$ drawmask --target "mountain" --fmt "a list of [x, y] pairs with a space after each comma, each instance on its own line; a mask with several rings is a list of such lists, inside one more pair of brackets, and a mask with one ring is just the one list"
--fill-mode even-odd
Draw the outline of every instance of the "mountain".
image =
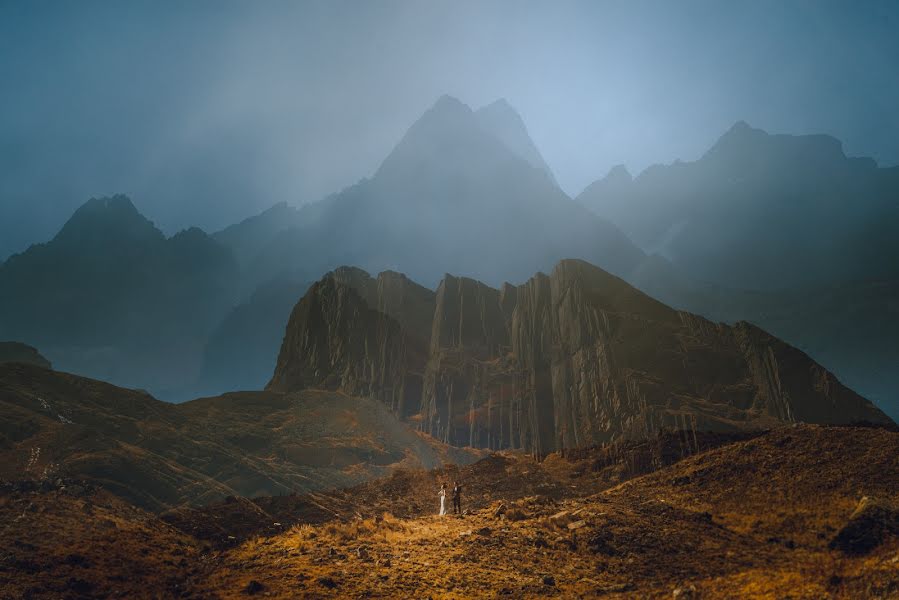
[[248, 218], [213, 234], [212, 238], [231, 249], [239, 265], [243, 268], [251, 264], [261, 248], [280, 232], [296, 226], [300, 223], [300, 210], [290, 206], [285, 202], [280, 202], [259, 214]]
[[41, 355], [37, 349], [22, 343], [8, 341], [6, 342], [0, 342], [0, 363], [5, 363], [12, 362], [30, 364], [42, 367], [48, 369], [52, 368], [50, 361]]
[[306, 391], [294, 394], [266, 392], [231, 393], [176, 405], [159, 401], [148, 394], [73, 375], [22, 364], [2, 364], [0, 374], [0, 480], [69, 478], [88, 481], [146, 510], [161, 511], [185, 504], [203, 504], [233, 496], [275, 495], [345, 486], [388, 473], [399, 466], [431, 468], [447, 462], [471, 462], [478, 454], [450, 448], [401, 424], [382, 403], [326, 391]]
[[[647, 252], [659, 252], [681, 276], [679, 281], [653, 287], [662, 278], [651, 272], [640, 287], [664, 294], [681, 308], [726, 321], [751, 320], [806, 352], [893, 415], [899, 415], [899, 380], [896, 318], [899, 306], [895, 291], [899, 283], [899, 203], [899, 167], [880, 168], [871, 159], [846, 157], [838, 140], [827, 135], [772, 135], [739, 121], [699, 161], [652, 166], [634, 179], [620, 166], [584, 190], [577, 200], [618, 225]], [[710, 282], [705, 286], [682, 286], [688, 280]], [[680, 285], [682, 294], [669, 293]]]
[[238, 271], [230, 251], [197, 228], [185, 230], [168, 239], [123, 196], [92, 199], [79, 208], [51, 241], [33, 246], [0, 265], [0, 337], [23, 340], [40, 347], [57, 367], [119, 382], [157, 389], [181, 385], [196, 378], [202, 346], [207, 335], [233, 304]]
[[200, 394], [217, 394], [234, 390], [262, 390], [269, 379], [279, 350], [290, 313], [298, 298], [303, 296], [310, 284], [289, 279], [278, 279], [259, 286], [247, 301], [233, 308], [208, 336], [203, 353], [203, 367], [197, 387]]
[[530, 136], [523, 120], [514, 108], [504, 99], [500, 99], [479, 109], [475, 113], [479, 126], [485, 131], [501, 141], [509, 149], [532, 166], [546, 173], [555, 184], [555, 178]]
[[769, 427], [782, 422], [843, 423], [891, 423], [888, 417], [803, 353], [745, 321], [731, 327], [667, 307], [605, 271], [582, 261], [564, 260], [548, 276], [539, 273], [520, 286], [504, 285], [499, 291], [473, 279], [445, 276], [434, 293], [393, 272], [382, 273], [375, 279], [357, 269], [338, 269], [313, 285], [292, 312], [269, 390], [285, 392], [307, 389], [329, 389], [379, 399], [400, 416], [416, 422], [426, 432], [447, 443], [484, 448], [521, 448], [539, 455], [558, 450], [652, 435], [659, 427], [694, 430], [726, 430]]
[[616, 224], [645, 251], [661, 253], [690, 276], [730, 287], [769, 290], [899, 278], [899, 243], [894, 233], [899, 225], [899, 167], [879, 168], [872, 159], [846, 157], [838, 140], [826, 135], [772, 135], [739, 121], [698, 161], [652, 166], [632, 180], [617, 167], [606, 177], [587, 187], [576, 199]]
[[443, 96], [413, 124], [372, 176], [313, 205], [299, 209], [297, 224], [274, 235], [245, 273], [256, 284], [288, 274], [297, 280], [316, 280], [324, 273], [343, 265], [354, 265], [372, 272], [391, 270], [404, 273], [427, 286], [435, 286], [445, 272], [457, 273], [497, 284], [527, 279], [535, 269], [549, 268], [560, 259], [573, 256], [591, 260], [622, 276], [636, 269], [645, 256], [616, 228], [567, 197], [557, 186], [532, 144], [518, 115], [502, 102], [476, 112], [455, 98]]

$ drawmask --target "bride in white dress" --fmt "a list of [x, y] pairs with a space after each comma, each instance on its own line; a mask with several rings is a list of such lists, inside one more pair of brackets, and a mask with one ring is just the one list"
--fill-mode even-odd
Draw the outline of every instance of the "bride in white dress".
[[444, 483], [439, 490], [438, 495], [440, 503], [439, 515], [444, 517], [447, 513], [445, 502], [446, 494], [446, 484]]

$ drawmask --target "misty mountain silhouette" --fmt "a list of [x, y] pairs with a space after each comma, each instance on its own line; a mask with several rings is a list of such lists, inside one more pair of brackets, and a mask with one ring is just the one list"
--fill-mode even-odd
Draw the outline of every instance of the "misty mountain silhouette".
[[[828, 135], [772, 135], [740, 121], [729, 130], [698, 161], [651, 166], [633, 180], [619, 167], [588, 187], [577, 199], [620, 227], [647, 252], [661, 252], [685, 278], [716, 283], [697, 294], [696, 289], [677, 295], [680, 306], [722, 320], [748, 319], [759, 324], [822, 361], [852, 387], [895, 411], [899, 356], [897, 314], [899, 310], [899, 202], [899, 167], [879, 168], [872, 159], [846, 157], [838, 140]], [[740, 292], [748, 288], [762, 292]]]
[[270, 378], [273, 366], [276, 362], [285, 327], [292, 309], [309, 287], [309, 283], [296, 281], [286, 278], [273, 280], [260, 286], [247, 300], [231, 310], [210, 334], [204, 348], [201, 378], [196, 387], [196, 392], [203, 395], [238, 390], [262, 390]]
[[751, 320], [812, 355], [851, 385], [886, 406], [894, 399], [897, 324], [895, 214], [896, 168], [883, 170], [867, 159], [846, 158], [838, 141], [828, 136], [773, 136], [741, 122], [733, 126], [699, 161], [651, 167], [635, 178], [620, 165], [573, 201], [560, 190], [515, 110], [501, 100], [475, 111], [453, 97], [443, 96], [414, 123], [371, 177], [313, 204], [297, 208], [282, 203], [210, 236], [195, 228], [168, 239], [124, 197], [93, 199], [77, 210], [52, 241], [34, 246], [0, 266], [0, 336], [38, 345], [58, 367], [179, 399], [236, 388], [253, 389], [268, 379], [289, 311], [305, 284], [342, 265], [352, 264], [371, 272], [400, 271], [432, 288], [449, 272], [498, 286], [505, 281], [520, 282], [566, 258], [581, 258], [598, 265], [671, 306], [723, 321]]
[[273, 233], [273, 240], [261, 247], [249, 270], [259, 283], [289, 272], [299, 279], [315, 279], [322, 273], [348, 263], [372, 271], [399, 270], [427, 285], [434, 285], [446, 271], [459, 273], [496, 283], [526, 279], [537, 268], [550, 268], [557, 260], [573, 256], [591, 260], [619, 274], [627, 274], [644, 259], [643, 254], [618, 229], [571, 200], [558, 188], [518, 117], [506, 103], [496, 103], [477, 113], [455, 98], [443, 96], [414, 123], [372, 177], [318, 203], [299, 209], [299, 226]]
[[233, 288], [239, 272], [230, 251], [196, 228], [185, 230], [168, 239], [123, 196], [91, 199], [79, 208], [51, 241], [33, 246], [0, 265], [0, 337], [25, 341], [39, 347], [58, 367], [121, 382], [148, 383], [147, 372], [153, 372], [157, 386], [182, 385], [196, 377], [199, 368], [198, 351], [210, 331], [233, 303]]
[[826, 135], [771, 135], [739, 121], [702, 157], [697, 161], [651, 166], [629, 183], [617, 169], [580, 193], [577, 200], [615, 223], [646, 252], [659, 252], [695, 278], [731, 287], [768, 290], [899, 277], [899, 239], [895, 234], [899, 225], [899, 167], [879, 168], [872, 159], [846, 157], [838, 140]]
[[555, 182], [554, 175], [530, 137], [524, 122], [515, 109], [504, 99], [500, 99], [479, 109], [475, 113], [478, 123], [482, 129], [501, 141], [515, 154], [527, 161], [530, 165], [543, 171]]

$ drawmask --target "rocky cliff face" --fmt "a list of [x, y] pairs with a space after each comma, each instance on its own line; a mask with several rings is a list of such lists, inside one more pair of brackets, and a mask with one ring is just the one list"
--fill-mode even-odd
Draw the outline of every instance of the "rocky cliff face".
[[860, 421], [890, 422], [874, 405], [845, 387], [807, 355], [748, 323], [727, 326], [667, 307], [606, 272], [581, 260], [560, 261], [550, 275], [538, 274], [521, 286], [505, 285], [500, 291], [470, 279], [446, 276], [435, 294], [392, 272], [374, 278], [357, 269], [338, 269], [316, 284], [294, 309], [270, 388], [285, 391], [317, 386], [381, 399], [400, 415], [418, 421], [423, 430], [450, 444], [492, 448], [524, 448], [537, 454], [655, 433], [660, 428], [720, 430], [770, 426], [780, 422], [848, 423]]

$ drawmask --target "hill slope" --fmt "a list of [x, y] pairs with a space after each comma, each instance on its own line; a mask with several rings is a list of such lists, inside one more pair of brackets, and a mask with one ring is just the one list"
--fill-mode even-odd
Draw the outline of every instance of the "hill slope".
[[473, 461], [475, 454], [449, 449], [399, 423], [381, 403], [335, 393], [310, 391], [297, 394], [262, 392], [235, 393], [174, 405], [156, 400], [147, 394], [72, 375], [20, 364], [0, 365], [0, 479], [65, 476], [93, 482], [138, 506], [157, 511], [185, 504], [203, 504], [231, 496], [273, 495], [345, 486], [388, 473], [397, 466], [430, 468], [448, 461]]
[[[868, 428], [793, 426], [754, 436], [700, 453], [617, 486], [604, 474], [628, 465], [636, 456], [626, 447], [613, 461], [601, 448], [562, 457], [555, 453], [539, 464], [519, 453], [500, 453], [461, 469], [401, 471], [342, 493], [323, 495], [319, 510], [338, 507], [332, 514], [312, 515], [301, 499], [285, 497], [246, 501], [239, 499], [199, 512], [183, 511], [168, 524], [78, 481], [0, 485], [0, 541], [5, 550], [0, 571], [0, 594], [39, 597], [116, 593], [139, 597], [179, 593], [193, 597], [288, 597], [357, 596], [458, 598], [503, 595], [518, 597], [554, 596], [749, 598], [891, 598], [899, 592], [899, 499], [898, 432]], [[437, 483], [453, 478], [462, 481], [464, 516], [435, 517]], [[239, 536], [215, 547], [185, 534], [196, 525], [200, 535], [210, 522]], [[859, 553], [835, 543], [851, 530], [872, 541]], [[303, 524], [272, 522], [295, 509], [311, 518]], [[247, 535], [240, 532], [246, 521], [268, 526]], [[231, 506], [255, 509], [253, 518]]]
[[[862, 496], [895, 499], [899, 476], [894, 457], [899, 448], [899, 434], [869, 429], [796, 427], [713, 450], [603, 492], [559, 499], [537, 493], [519, 497], [496, 491], [492, 503], [463, 518], [427, 516], [411, 520], [391, 518], [297, 527], [274, 537], [250, 540], [225, 554], [198, 587], [232, 595], [255, 580], [271, 595], [313, 597], [331, 588], [346, 598], [370, 591], [385, 596], [429, 595], [448, 598], [506, 594], [516, 597], [557, 596], [670, 597], [730, 598], [735, 597], [890, 597], [899, 591], [899, 531], [888, 535], [868, 554], [856, 557], [828, 547]], [[512, 473], [488, 460], [472, 466], [491, 470], [487, 482], [499, 484]]]

